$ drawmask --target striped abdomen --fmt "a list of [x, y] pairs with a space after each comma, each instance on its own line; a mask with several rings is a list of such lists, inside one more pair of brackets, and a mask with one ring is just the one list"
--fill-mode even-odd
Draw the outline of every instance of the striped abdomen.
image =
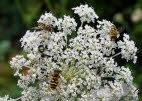
[[50, 86], [52, 89], [56, 89], [56, 88], [58, 85], [58, 77], [54, 77], [51, 79]]

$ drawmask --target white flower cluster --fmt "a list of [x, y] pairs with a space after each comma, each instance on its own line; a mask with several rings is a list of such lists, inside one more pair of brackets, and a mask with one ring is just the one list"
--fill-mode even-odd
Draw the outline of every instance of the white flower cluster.
[[[137, 50], [133, 41], [129, 41], [129, 36], [124, 34], [123, 41], [116, 42], [115, 40], [111, 40], [110, 34], [112, 23], [105, 20], [99, 21], [96, 29], [88, 24], [84, 24], [79, 26], [75, 21], [75, 19], [68, 16], [64, 16], [64, 19], [60, 18], [58, 19], [50, 13], [45, 13], [47, 14], [41, 16], [40, 20], [38, 22], [53, 26], [55, 31], [49, 33], [49, 30], [41, 30], [27, 31], [21, 40], [22, 46], [27, 53], [26, 57], [19, 55], [14, 57], [10, 63], [12, 68], [15, 70], [15, 76], [19, 76], [18, 85], [19, 87], [23, 88], [22, 96], [20, 97], [21, 101], [123, 101], [121, 100], [130, 101], [137, 101], [138, 99], [137, 93], [138, 93], [137, 89], [133, 84], [133, 78], [129, 69], [123, 66], [119, 66], [117, 62], [114, 60], [116, 52], [116, 49], [120, 48], [122, 50], [120, 52], [124, 58], [128, 60], [136, 58], [136, 54]], [[94, 22], [94, 18], [98, 18], [98, 17], [92, 8], [87, 5], [82, 5], [79, 7], [73, 8], [74, 12], [80, 16], [81, 22], [87, 21], [88, 22]], [[53, 77], [54, 69], [61, 70], [60, 77]], [[57, 82], [54, 82], [55, 89], [52, 89], [51, 81], [54, 81], [53, 78], [57, 78]], [[74, 31], [77, 35], [74, 37], [70, 37]]]
[[73, 31], [77, 30], [76, 29], [77, 23], [76, 23], [74, 18], [70, 18], [70, 16], [64, 16], [64, 19], [61, 19], [61, 17], [58, 21], [59, 23], [58, 27], [60, 31], [62, 29], [64, 33], [66, 33], [70, 35], [72, 32]]
[[78, 14], [80, 18], [81, 22], [83, 22], [87, 21], [88, 23], [92, 21], [93, 22], [96, 20], [94, 19], [98, 19], [98, 14], [97, 16], [92, 7], [88, 7], [87, 3], [86, 5], [80, 5], [79, 7], [73, 8], [72, 8], [74, 11], [74, 13]]
[[0, 101], [16, 101], [13, 99], [9, 98], [9, 96], [7, 94], [6, 96], [1, 98], [0, 96]]
[[126, 59], [128, 61], [129, 60], [133, 60], [133, 63], [136, 63], [137, 58], [136, 53], [138, 49], [137, 50], [137, 46], [136, 48], [135, 45], [134, 41], [130, 41], [129, 35], [125, 34], [124, 33], [123, 41], [120, 40], [118, 43], [118, 46], [121, 50], [122, 58]]
[[51, 13], [45, 13], [45, 14], [41, 16], [39, 20], [36, 22], [40, 23], [38, 22], [42, 23], [46, 25], [51, 25], [55, 27], [57, 22], [56, 16], [55, 18]]

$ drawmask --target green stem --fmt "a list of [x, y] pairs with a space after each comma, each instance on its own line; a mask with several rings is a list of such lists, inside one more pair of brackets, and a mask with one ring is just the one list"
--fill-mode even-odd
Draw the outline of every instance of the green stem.
[[121, 52], [118, 53], [110, 57], [111, 58], [113, 58], [121, 54]]
[[83, 22], [82, 22], [80, 27], [84, 26], [83, 25]]
[[16, 99], [14, 100], [17, 101], [21, 99], [23, 97], [20, 97]]
[[66, 34], [66, 50], [68, 46], [68, 38]]

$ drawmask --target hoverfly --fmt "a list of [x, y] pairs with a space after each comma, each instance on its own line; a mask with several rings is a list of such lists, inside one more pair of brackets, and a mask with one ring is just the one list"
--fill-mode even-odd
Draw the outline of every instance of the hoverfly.
[[49, 25], [45, 25], [44, 23], [38, 22], [38, 27], [31, 28], [38, 31], [41, 30], [47, 30], [45, 31], [53, 32], [53, 27]]
[[115, 25], [113, 23], [111, 27], [111, 28], [108, 34], [110, 35], [111, 40], [114, 40], [112, 41], [116, 40], [119, 34], [119, 33]]

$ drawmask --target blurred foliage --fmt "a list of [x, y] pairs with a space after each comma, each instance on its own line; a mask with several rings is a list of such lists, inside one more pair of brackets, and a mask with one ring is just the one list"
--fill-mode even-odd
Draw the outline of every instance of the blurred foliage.
[[43, 3], [38, 0], [26, 0], [20, 1], [22, 0], [15, 0], [15, 4], [18, 11], [20, 13], [23, 20], [27, 26], [30, 26], [35, 18], [36, 18], [37, 15], [41, 9]]
[[4, 40], [0, 42], [0, 57], [1, 55], [0, 60], [3, 60], [5, 56], [4, 55], [8, 52], [9, 52], [11, 47], [10, 46], [10, 41]]
[[[142, 40], [142, 13], [136, 13], [134, 12], [138, 9], [142, 9], [142, 0], [75, 0], [23, 0], [0, 0], [0, 9], [1, 7], [0, 14], [0, 96], [4, 96], [6, 94], [10, 94], [11, 97], [15, 98], [21, 95], [20, 94], [21, 89], [17, 87], [15, 83], [16, 83], [17, 78], [13, 77], [12, 72], [13, 74], [13, 72], [9, 65], [9, 60], [10, 62], [11, 58], [17, 54], [25, 54], [21, 49], [19, 40], [23, 36], [27, 29], [31, 29], [31, 27], [36, 26], [36, 22], [40, 16], [42, 14], [47, 11], [48, 12], [52, 12], [55, 16], [60, 17], [64, 15], [69, 15], [77, 17], [76, 16], [71, 14], [73, 14], [73, 12], [70, 8], [78, 6], [81, 4], [86, 4], [86, 3], [94, 8], [96, 12], [100, 17], [100, 19], [106, 19], [111, 21], [115, 23], [121, 33], [119, 34], [126, 33], [130, 33], [130, 36], [132, 40], [134, 40], [139, 50], [138, 55], [138, 61], [135, 65], [130, 62], [125, 65], [131, 68], [133, 77], [134, 77], [134, 81], [138, 89], [140, 90], [139, 95], [140, 100], [138, 101], [142, 101], [142, 58], [142, 44], [141, 46]], [[121, 63], [119, 64], [124, 64], [123, 61], [118, 61]]]

